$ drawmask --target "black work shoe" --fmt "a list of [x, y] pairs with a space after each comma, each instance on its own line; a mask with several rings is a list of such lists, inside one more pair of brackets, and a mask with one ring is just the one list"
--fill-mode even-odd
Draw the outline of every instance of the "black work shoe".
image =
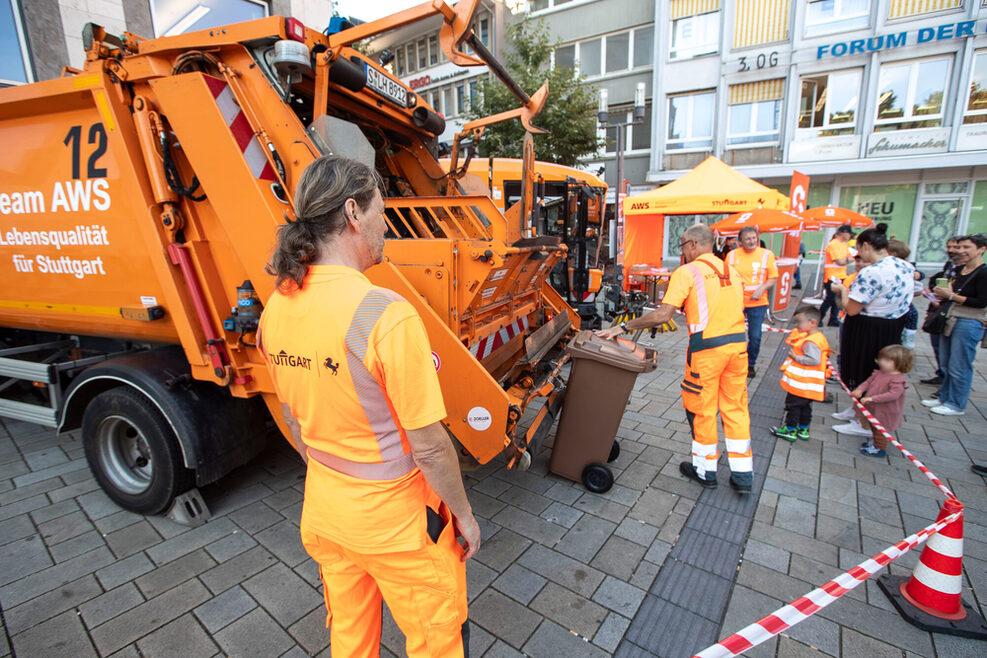
[[920, 383], [930, 385], [941, 385], [943, 380], [938, 376], [933, 376], [933, 377], [925, 379], [920, 380]]
[[971, 470], [975, 473], [979, 474], [979, 475], [987, 477], [987, 466], [978, 464], [971, 464]]
[[751, 482], [738, 481], [733, 474], [730, 478], [730, 485], [738, 494], [747, 495], [752, 492], [752, 476], [749, 476]]
[[692, 480], [697, 482], [705, 488], [716, 488], [717, 484], [715, 476], [712, 478], [703, 478], [699, 476], [694, 465], [688, 462], [681, 462], [679, 466], [680, 473]]
[[841, 325], [842, 324], [838, 321], [832, 321], [832, 320], [826, 325], [829, 327], [840, 327]]
[[800, 290], [802, 289], [802, 285], [800, 284], [796, 284], [791, 287], [795, 290]]
[[749, 370], [747, 376], [748, 379], [752, 379], [756, 377], [756, 369], [752, 367], [749, 367]]

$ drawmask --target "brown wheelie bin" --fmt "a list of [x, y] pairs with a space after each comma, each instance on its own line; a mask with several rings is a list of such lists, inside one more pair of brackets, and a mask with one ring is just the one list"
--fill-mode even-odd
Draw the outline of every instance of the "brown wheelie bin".
[[565, 400], [549, 465], [552, 472], [576, 481], [581, 481], [591, 492], [602, 493], [610, 489], [613, 483], [613, 474], [605, 464], [616, 459], [619, 454], [619, 445], [615, 439], [616, 433], [638, 373], [649, 372], [656, 368], [657, 351], [624, 339], [611, 340], [598, 337], [591, 331], [582, 331], [574, 337], [567, 347], [572, 363]]

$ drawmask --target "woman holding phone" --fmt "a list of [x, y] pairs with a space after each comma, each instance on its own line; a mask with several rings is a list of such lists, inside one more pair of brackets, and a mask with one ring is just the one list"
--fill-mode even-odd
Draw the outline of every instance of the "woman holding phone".
[[934, 413], [949, 416], [963, 415], [969, 398], [973, 375], [973, 363], [978, 345], [984, 336], [984, 323], [987, 319], [987, 268], [982, 260], [987, 247], [987, 238], [980, 234], [960, 237], [956, 245], [957, 257], [956, 266], [949, 277], [942, 277], [936, 280], [932, 293], [943, 304], [949, 303], [946, 326], [939, 340], [939, 355], [944, 375], [938, 399], [928, 399], [921, 402]]

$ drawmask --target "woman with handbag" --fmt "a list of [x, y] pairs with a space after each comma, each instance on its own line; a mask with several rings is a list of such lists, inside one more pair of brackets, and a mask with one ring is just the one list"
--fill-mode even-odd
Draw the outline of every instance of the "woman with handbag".
[[949, 416], [963, 415], [969, 398], [973, 375], [973, 363], [978, 345], [984, 337], [984, 323], [987, 319], [987, 268], [982, 260], [987, 247], [987, 238], [979, 234], [961, 237], [957, 242], [958, 264], [948, 280], [948, 286], [936, 286], [932, 292], [941, 301], [940, 308], [948, 302], [949, 306], [945, 314], [945, 324], [939, 342], [939, 358], [945, 373], [938, 399], [928, 399], [921, 402], [934, 413]]
[[931, 276], [928, 280], [928, 291], [924, 294], [937, 300], [936, 302], [930, 301], [922, 328], [929, 336], [930, 343], [935, 357], [936, 371], [932, 377], [919, 381], [923, 384], [934, 385], [938, 388], [930, 397], [938, 399], [939, 393], [938, 387], [941, 386], [944, 373], [939, 354], [939, 340], [945, 324], [945, 318], [940, 319], [940, 305], [937, 298], [932, 297], [931, 289], [935, 286], [936, 280], [940, 278], [949, 278], [956, 264], [957, 254], [956, 245], [961, 236], [956, 235], [947, 239], [946, 244], [947, 259], [943, 266], [942, 270]]

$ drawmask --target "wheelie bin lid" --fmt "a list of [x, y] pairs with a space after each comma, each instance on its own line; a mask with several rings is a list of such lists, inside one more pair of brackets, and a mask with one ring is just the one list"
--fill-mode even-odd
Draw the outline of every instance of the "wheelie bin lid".
[[567, 352], [574, 358], [581, 358], [595, 361], [633, 372], [651, 372], [657, 367], [657, 353], [654, 349], [642, 346], [629, 340], [619, 338], [612, 340], [600, 337], [590, 330], [585, 330], [579, 332], [570, 342], [567, 347]]

